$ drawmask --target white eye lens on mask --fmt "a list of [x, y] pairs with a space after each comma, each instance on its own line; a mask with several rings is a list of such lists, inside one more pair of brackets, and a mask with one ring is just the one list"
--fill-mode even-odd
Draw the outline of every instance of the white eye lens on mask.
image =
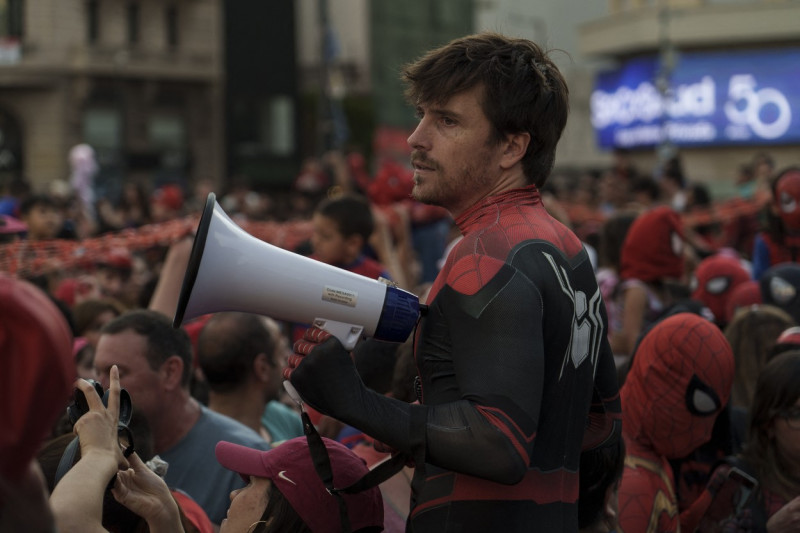
[[784, 192], [780, 196], [780, 201], [781, 211], [788, 214], [796, 211], [797, 207], [797, 202], [794, 197]]
[[713, 278], [706, 283], [706, 289], [709, 294], [717, 295], [722, 293], [728, 288], [729, 284], [729, 279], [726, 277], [717, 277]]
[[673, 232], [671, 235], [671, 245], [673, 253], [677, 256], [681, 256], [683, 251], [683, 241], [679, 234]]

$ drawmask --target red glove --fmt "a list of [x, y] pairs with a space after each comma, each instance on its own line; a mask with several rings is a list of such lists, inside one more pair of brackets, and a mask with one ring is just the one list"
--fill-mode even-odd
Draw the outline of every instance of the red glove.
[[294, 353], [288, 357], [287, 365], [283, 372], [283, 379], [289, 380], [292, 372], [311, 351], [318, 345], [324, 342], [331, 337], [330, 333], [315, 326], [312, 326], [305, 331], [303, 337], [294, 343], [293, 349]]

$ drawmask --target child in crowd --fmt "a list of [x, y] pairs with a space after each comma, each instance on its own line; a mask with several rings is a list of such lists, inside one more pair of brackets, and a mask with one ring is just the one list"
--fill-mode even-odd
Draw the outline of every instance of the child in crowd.
[[[320, 202], [312, 217], [313, 230], [310, 242], [312, 258], [327, 264], [374, 279], [380, 278], [392, 279], [385, 267], [366, 253], [368, 240], [374, 229], [374, 220], [369, 202], [363, 196], [348, 194], [333, 198], [328, 198]], [[295, 342], [301, 338], [308, 324], [291, 324], [291, 341]]]
[[20, 205], [20, 215], [21, 219], [27, 226], [27, 239], [30, 241], [39, 241], [55, 239], [61, 229], [63, 221], [60, 212], [56, 203], [49, 195], [43, 194], [34, 194], [24, 199]]
[[734, 360], [731, 347], [717, 326], [696, 314], [679, 313], [660, 321], [646, 334], [637, 348], [631, 369], [620, 392], [623, 407], [623, 434], [627, 451], [623, 476], [619, 494], [619, 522], [621, 531], [630, 532], [659, 531], [679, 531], [679, 509], [669, 460], [687, 456], [710, 438], [714, 422], [728, 400], [734, 376]]
[[339, 197], [325, 199], [318, 206], [312, 218], [313, 230], [311, 239], [312, 257], [322, 262], [375, 279], [379, 277], [390, 278], [386, 268], [365, 253], [368, 241], [374, 230], [374, 219], [370, 205], [364, 197], [353, 195], [344, 195]]

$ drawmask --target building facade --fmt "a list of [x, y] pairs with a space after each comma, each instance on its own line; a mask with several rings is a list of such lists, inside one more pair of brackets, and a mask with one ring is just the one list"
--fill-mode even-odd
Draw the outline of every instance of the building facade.
[[224, 171], [223, 52], [221, 0], [4, 0], [0, 2], [0, 129], [0, 175], [5, 181], [17, 175], [28, 179], [35, 189], [44, 189], [51, 181], [69, 178], [68, 152], [75, 144], [86, 143], [94, 147], [101, 168], [96, 180], [97, 193], [114, 199], [123, 180], [141, 180], [153, 185], [169, 182], [184, 184], [200, 179], [219, 180]]
[[[800, 31], [796, 28], [800, 15], [800, 1], [790, 0], [610, 0], [608, 14], [580, 26], [580, 51], [585, 55], [604, 60], [611, 74], [618, 74], [616, 86], [607, 85], [594, 102], [595, 129], [615, 137], [606, 139], [606, 150], [614, 144], [630, 149], [631, 160], [642, 170], [658, 167], [660, 158], [678, 151], [689, 179], [708, 182], [718, 194], [734, 194], [733, 182], [741, 167], [762, 152], [771, 155], [777, 168], [800, 163]], [[641, 117], [648, 112], [660, 118], [665, 132], [656, 144], [642, 138], [657, 131]], [[646, 103], [658, 100], [658, 93], [663, 93], [666, 112]], [[649, 72], [650, 80], [635, 77], [637, 67], [642, 72]], [[611, 123], [623, 127], [610, 131]]]

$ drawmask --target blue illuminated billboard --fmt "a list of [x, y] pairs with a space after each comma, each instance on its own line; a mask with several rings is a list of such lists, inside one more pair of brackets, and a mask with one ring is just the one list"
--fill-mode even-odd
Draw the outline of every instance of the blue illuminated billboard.
[[641, 57], [627, 61], [616, 70], [603, 72], [597, 76], [590, 104], [593, 125], [601, 148], [655, 146], [666, 138], [678, 146], [743, 145], [800, 143], [800, 48], [776, 50], [681, 53], [669, 78], [669, 89], [665, 97], [659, 92], [656, 82], [660, 65], [657, 57]]

